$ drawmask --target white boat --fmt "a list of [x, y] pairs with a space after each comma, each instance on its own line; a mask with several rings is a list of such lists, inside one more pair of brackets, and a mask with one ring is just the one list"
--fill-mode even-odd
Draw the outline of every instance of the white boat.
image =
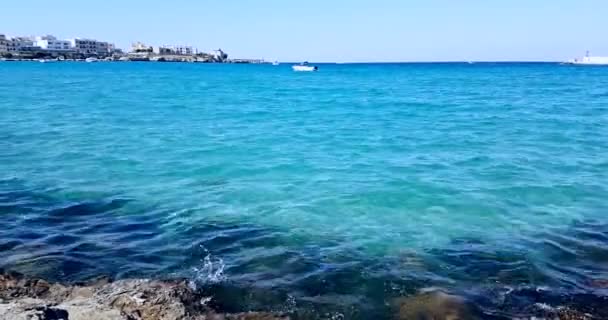
[[307, 64], [309, 63], [305, 62], [298, 65], [293, 65], [292, 68], [294, 71], [301, 72], [311, 72], [318, 71], [318, 67], [309, 65]]
[[44, 59], [38, 59], [38, 62], [43, 63], [48, 63], [55, 62], [58, 60]]
[[277, 61], [275, 61], [271, 64], [274, 66], [278, 66], [280, 63]]
[[594, 56], [590, 56], [588, 51], [584, 57], [571, 60], [565, 62], [566, 64], [579, 65], [607, 65], [608, 67], [608, 57]]
[[88, 57], [90, 58], [86, 58], [85, 61], [89, 63], [96, 62], [98, 61], [98, 58], [92, 57]]

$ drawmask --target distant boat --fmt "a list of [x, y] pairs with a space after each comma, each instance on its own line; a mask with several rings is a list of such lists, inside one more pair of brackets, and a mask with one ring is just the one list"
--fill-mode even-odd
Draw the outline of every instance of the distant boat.
[[316, 66], [314, 66], [308, 65], [308, 62], [304, 62], [298, 65], [293, 65], [292, 68], [294, 71], [301, 72], [311, 72], [318, 71], [318, 67]]
[[58, 60], [44, 59], [38, 59], [38, 62], [42, 63], [46, 63], [55, 62]]
[[588, 51], [585, 56], [582, 58], [578, 58], [571, 60], [565, 62], [565, 64], [578, 65], [593, 65], [597, 66], [604, 65], [608, 66], [608, 57], [594, 56], [590, 56]]
[[271, 64], [274, 66], [278, 66], [280, 63], [277, 61], [275, 61]]
[[85, 61], [89, 63], [96, 62], [98, 62], [98, 58], [92, 57], [88, 57], [90, 58], [86, 58]]

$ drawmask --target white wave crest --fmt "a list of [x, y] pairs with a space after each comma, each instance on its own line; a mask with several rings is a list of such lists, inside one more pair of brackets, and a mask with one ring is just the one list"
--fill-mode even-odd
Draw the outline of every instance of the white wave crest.
[[226, 275], [224, 273], [225, 265], [223, 259], [219, 257], [215, 257], [208, 253], [202, 261], [202, 267], [193, 267], [194, 277], [190, 284], [194, 289], [198, 286], [202, 286], [210, 284], [220, 283], [226, 279]]

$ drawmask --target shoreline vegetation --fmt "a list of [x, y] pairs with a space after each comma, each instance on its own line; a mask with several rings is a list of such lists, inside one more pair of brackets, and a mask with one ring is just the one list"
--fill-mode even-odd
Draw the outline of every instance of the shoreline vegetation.
[[[343, 315], [328, 315], [322, 318], [305, 310], [265, 311], [224, 312], [215, 306], [223, 304], [214, 300], [213, 291], [208, 288], [199, 289], [186, 279], [168, 280], [128, 279], [114, 281], [107, 278], [101, 278], [87, 283], [65, 284], [55, 283], [13, 272], [0, 271], [0, 320], [245, 320], [335, 319], [348, 319]], [[388, 303], [392, 319], [399, 320], [476, 320], [485, 319], [481, 311], [470, 303], [465, 298], [450, 294], [440, 289], [432, 288], [415, 294], [394, 299]], [[585, 313], [566, 307], [554, 308], [538, 303], [533, 305], [528, 313], [514, 319], [587, 320], [600, 319], [591, 314]]]

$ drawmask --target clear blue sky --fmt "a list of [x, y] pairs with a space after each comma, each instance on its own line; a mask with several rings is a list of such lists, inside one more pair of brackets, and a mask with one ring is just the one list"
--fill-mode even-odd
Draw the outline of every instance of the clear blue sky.
[[0, 33], [15, 35], [55, 34], [60, 37], [89, 37], [115, 42], [119, 47], [127, 49], [131, 42], [139, 40], [153, 45], [166, 44], [189, 44], [205, 50], [221, 47], [233, 57], [289, 61], [424, 61], [463, 60], [561, 60], [582, 55], [587, 49], [598, 55], [608, 55], [608, 0], [307, 0], [110, 0], [88, 1], [66, 0], [7, 0], [0, 4]]

